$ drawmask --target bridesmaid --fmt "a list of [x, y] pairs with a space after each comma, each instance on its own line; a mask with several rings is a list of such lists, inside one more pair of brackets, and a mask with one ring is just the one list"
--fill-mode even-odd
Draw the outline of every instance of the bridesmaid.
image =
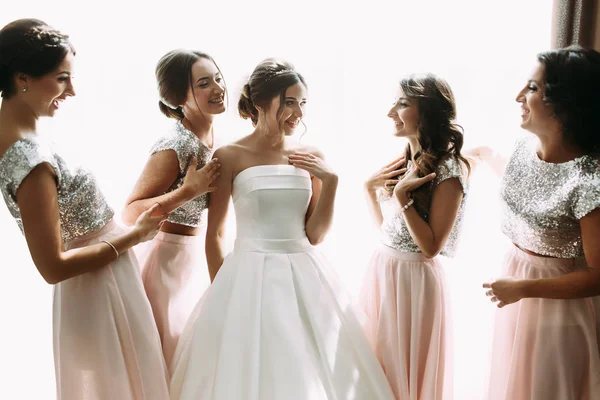
[[521, 127], [534, 134], [519, 141], [507, 164], [488, 149], [480, 149], [479, 154], [504, 173], [501, 195], [503, 206], [502, 232], [515, 244], [504, 261], [506, 278], [483, 284], [487, 294], [501, 309], [497, 311], [489, 392], [489, 400], [537, 400], [554, 399], [569, 400], [600, 399], [600, 297], [600, 252], [600, 113], [600, 52], [575, 46], [538, 54], [536, 67], [515, 100], [521, 104], [522, 116]]
[[452, 399], [452, 383], [450, 330], [445, 278], [437, 254], [452, 256], [456, 248], [466, 195], [469, 164], [461, 154], [463, 139], [462, 129], [454, 122], [456, 115], [455, 102], [451, 89], [445, 81], [432, 74], [410, 76], [401, 80], [396, 101], [388, 114], [394, 124], [394, 136], [408, 139], [408, 143], [403, 156], [384, 167], [369, 178], [365, 185], [369, 207], [375, 223], [382, 230], [382, 243], [372, 256], [363, 286], [362, 303], [368, 315], [367, 331], [397, 399], [424, 400]]
[[160, 231], [151, 243], [142, 269], [144, 286], [152, 308], [161, 339], [164, 356], [169, 367], [180, 334], [191, 312], [209, 283], [208, 270], [201, 245], [205, 234], [209, 192], [214, 191], [217, 187], [210, 186], [218, 175], [218, 160], [212, 158], [215, 142], [213, 124], [215, 116], [224, 112], [226, 108], [224, 98], [226, 91], [222, 75], [214, 60], [207, 54], [196, 51], [174, 50], [163, 56], [156, 66], [156, 77], [160, 95], [159, 108], [166, 117], [176, 120], [171, 132], [159, 140], [152, 148], [150, 157], [127, 202], [123, 217], [126, 224], [132, 225], [143, 211], [153, 204], [159, 203], [163, 212], [170, 214]]
[[81, 169], [70, 168], [66, 161], [38, 136], [37, 121], [39, 117], [52, 117], [67, 98], [75, 95], [72, 79], [75, 51], [67, 36], [36, 19], [22, 19], [10, 23], [0, 30], [0, 89], [3, 100], [0, 109], [0, 189], [9, 210], [24, 234], [34, 263], [44, 279], [54, 286], [53, 321], [54, 355], [57, 385], [57, 399], [62, 400], [87, 400], [108, 399], [131, 400], [164, 400], [168, 398], [167, 375], [151, 310], [144, 293], [138, 266], [131, 247], [155, 236], [167, 215], [157, 213], [159, 207], [150, 205], [137, 219], [132, 229], [124, 230], [113, 222], [113, 211], [106, 202], [92, 175]]

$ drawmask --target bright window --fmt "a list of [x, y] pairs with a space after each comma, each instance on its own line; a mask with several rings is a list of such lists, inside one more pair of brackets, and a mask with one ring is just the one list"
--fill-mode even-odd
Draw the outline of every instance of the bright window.
[[[374, 171], [401, 153], [405, 143], [391, 137], [392, 125], [386, 116], [401, 76], [413, 72], [434, 72], [447, 79], [456, 94], [459, 122], [465, 127], [466, 147], [484, 143], [508, 151], [515, 136], [520, 133], [518, 104], [513, 101], [535, 63], [535, 55], [550, 46], [551, 0], [466, 1], [372, 1], [351, 5], [341, 1], [282, 2], [273, 0], [204, 2], [184, 0], [160, 3], [98, 2], [96, 6], [73, 1], [57, 3], [29, 0], [25, 12], [19, 7], [2, 7], [1, 26], [16, 18], [36, 16], [70, 35], [77, 50], [76, 97], [68, 101], [54, 120], [44, 120], [39, 129], [52, 136], [70, 157], [83, 161], [96, 175], [110, 202], [119, 212], [146, 160], [150, 145], [170, 128], [171, 122], [158, 112], [154, 65], [169, 50], [182, 47], [202, 50], [212, 55], [222, 69], [230, 90], [229, 112], [217, 119], [216, 136], [222, 144], [252, 132], [250, 123], [239, 118], [236, 107], [241, 87], [259, 60], [275, 55], [293, 62], [307, 80], [310, 96], [305, 120], [309, 128], [302, 141], [321, 148], [340, 177], [335, 224], [323, 248], [352, 294], [357, 296], [364, 269], [377, 240], [362, 193], [362, 182]], [[2, 362], [7, 370], [0, 385], [0, 398], [54, 398], [51, 322], [51, 289], [40, 277], [30, 259], [25, 242], [4, 206], [0, 206], [0, 241], [3, 255], [0, 294], [4, 322], [0, 340], [4, 345]], [[480, 282], [494, 275], [502, 253], [495, 196], [499, 181], [484, 168], [473, 177], [469, 216], [471, 222], [463, 238], [461, 255], [447, 267], [452, 295], [455, 338], [455, 399], [482, 399], [490, 323], [495, 308], [484, 295]]]

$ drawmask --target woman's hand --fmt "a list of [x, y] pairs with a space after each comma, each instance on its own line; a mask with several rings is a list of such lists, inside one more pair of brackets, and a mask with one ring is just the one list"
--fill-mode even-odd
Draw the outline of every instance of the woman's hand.
[[503, 278], [505, 279], [500, 279], [493, 282], [483, 284], [483, 288], [490, 289], [486, 293], [486, 295], [491, 297], [491, 301], [495, 303], [498, 302], [497, 306], [501, 308], [509, 304], [515, 303], [524, 298], [525, 297], [523, 287], [524, 281], [512, 278]]
[[325, 183], [327, 181], [333, 179], [337, 179], [337, 176], [325, 162], [320, 158], [312, 154], [306, 153], [296, 153], [289, 156], [289, 162], [296, 167], [305, 170], [318, 179]]
[[186, 174], [182, 187], [189, 191], [189, 192], [193, 199], [205, 193], [216, 191], [217, 188], [211, 185], [219, 175], [219, 171], [220, 165], [217, 159], [215, 158], [209, 161], [204, 167], [197, 169], [197, 159], [195, 156], [191, 161]]
[[436, 173], [431, 173], [423, 177], [418, 177], [419, 170], [413, 165], [412, 167], [402, 178], [396, 185], [393, 193], [402, 203], [406, 202], [404, 200], [410, 198], [410, 193], [414, 191], [426, 183], [432, 181], [436, 177]]
[[157, 234], [159, 232], [162, 225], [167, 218], [169, 214], [162, 213], [155, 215], [152, 214], [158, 212], [161, 204], [157, 203], [151, 207], [140, 215], [136, 221], [133, 229], [138, 235], [140, 243], [153, 239]]
[[398, 169], [407, 163], [406, 162], [404, 155], [388, 164], [369, 177], [365, 184], [366, 191], [373, 192], [386, 186], [395, 186], [399, 181], [397, 177], [407, 171], [406, 168]]

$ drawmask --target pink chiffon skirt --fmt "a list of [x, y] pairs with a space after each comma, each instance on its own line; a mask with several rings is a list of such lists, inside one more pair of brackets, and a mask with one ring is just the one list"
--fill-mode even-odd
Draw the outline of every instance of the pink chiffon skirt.
[[[489, 389], [489, 400], [600, 400], [600, 297], [568, 300], [532, 298], [525, 299], [497, 310], [494, 333]], [[584, 259], [561, 259], [532, 256], [515, 247], [505, 257], [506, 275], [518, 279], [539, 279], [560, 276], [585, 266]]]
[[[54, 356], [57, 384], [57, 400], [63, 400], [168, 400], [168, 376], [161, 350], [160, 342], [149, 303], [144, 292], [137, 260], [130, 249], [106, 267], [71, 278], [54, 286], [53, 321]], [[124, 232], [112, 221], [100, 230], [68, 243], [67, 249], [79, 248], [115, 238]]]
[[446, 293], [445, 275], [438, 259], [426, 259], [422, 254], [401, 252], [381, 244], [373, 255], [367, 270], [361, 294], [361, 304], [368, 318], [365, 328], [366, 333], [383, 368], [397, 400], [452, 400], [452, 379], [451, 328]]
[[210, 283], [209, 275], [202, 244], [204, 236], [188, 236], [159, 232], [148, 247], [142, 273], [144, 286], [152, 309], [161, 340], [165, 361], [169, 368], [181, 333], [189, 317], [199, 300]]

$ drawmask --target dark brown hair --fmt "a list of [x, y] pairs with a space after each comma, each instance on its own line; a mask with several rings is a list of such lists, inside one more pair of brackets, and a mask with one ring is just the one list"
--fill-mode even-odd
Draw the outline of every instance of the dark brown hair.
[[[197, 51], [179, 49], [168, 52], [158, 61], [155, 72], [160, 98], [159, 103], [160, 110], [166, 117], [182, 120], [184, 117], [183, 111], [180, 104], [184, 103], [190, 86], [193, 88], [192, 75], [192, 67], [199, 59], [203, 58], [211, 61], [220, 73], [222, 72], [212, 57], [205, 53]], [[227, 90], [225, 86], [225, 93], [227, 96]]]
[[[446, 81], [432, 74], [411, 75], [401, 80], [400, 85], [402, 91], [405, 96], [417, 102], [419, 118], [417, 125], [419, 143], [421, 147], [418, 153], [412, 155], [408, 145], [405, 151], [406, 160], [414, 159], [420, 178], [436, 171], [440, 163], [450, 157], [455, 157], [470, 170], [469, 162], [461, 155], [464, 140], [462, 127], [455, 123], [456, 115], [456, 107], [453, 92]], [[431, 182], [424, 185], [413, 193], [415, 200], [415, 206], [422, 215], [428, 214], [429, 201], [431, 186]]]
[[258, 112], [256, 105], [262, 107], [267, 110], [272, 99], [278, 95], [280, 98], [280, 104], [276, 115], [279, 117], [285, 104], [285, 93], [288, 88], [298, 83], [302, 83], [306, 87], [306, 83], [302, 75], [295, 70], [293, 65], [286, 61], [274, 58], [269, 58], [264, 60], [255, 68], [248, 81], [243, 87], [242, 91], [238, 104], [238, 109], [240, 116], [244, 119], [250, 119], [255, 127], [258, 122]]
[[555, 118], [561, 123], [563, 133], [566, 138], [588, 154], [599, 155], [600, 149], [600, 53], [592, 49], [586, 49], [580, 46], [575, 45], [562, 49], [552, 50], [538, 54], [537, 59], [544, 67], [543, 99], [545, 103], [552, 106]]
[[76, 52], [67, 36], [52, 28], [42, 21], [35, 19], [19, 19], [8, 24], [0, 30], [0, 90], [2, 98], [8, 99], [16, 93], [16, 88], [14, 82], [14, 76], [19, 73], [23, 73], [35, 78], [41, 77], [55, 70], [61, 63], [69, 51], [75, 56]]

